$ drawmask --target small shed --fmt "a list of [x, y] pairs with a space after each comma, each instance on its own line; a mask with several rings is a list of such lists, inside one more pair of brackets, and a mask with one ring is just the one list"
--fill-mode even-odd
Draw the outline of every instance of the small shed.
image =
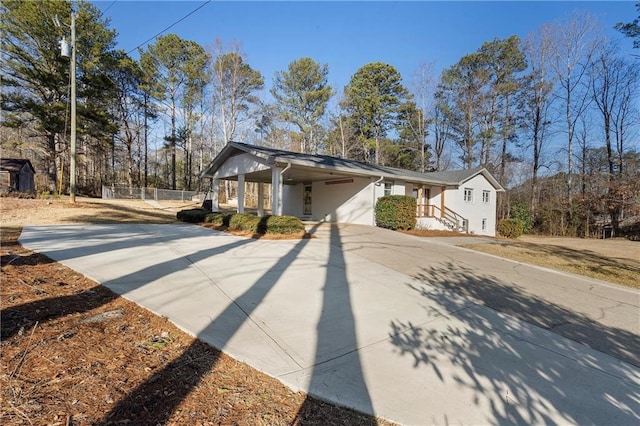
[[35, 170], [28, 159], [20, 159], [0, 158], [0, 192], [12, 192], [35, 193]]

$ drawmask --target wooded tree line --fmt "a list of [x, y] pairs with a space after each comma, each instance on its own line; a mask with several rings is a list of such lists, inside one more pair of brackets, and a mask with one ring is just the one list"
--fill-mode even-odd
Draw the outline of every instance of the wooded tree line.
[[[220, 39], [205, 47], [174, 34], [159, 35], [154, 42], [138, 50], [138, 60], [115, 48], [117, 35], [94, 5], [83, 1], [73, 2], [77, 29], [78, 187], [94, 194], [102, 185], [115, 183], [163, 188], [200, 189], [209, 184], [198, 179], [201, 171], [228, 141], [234, 140], [307, 153], [320, 153], [421, 172], [485, 166], [508, 191], [499, 204], [499, 216], [527, 215], [538, 228], [552, 233], [588, 235], [593, 224], [607, 216], [616, 232], [623, 217], [640, 213], [640, 174], [638, 93], [640, 60], [621, 55], [617, 40], [608, 40], [594, 18], [583, 11], [542, 27], [522, 40], [516, 36], [487, 41], [436, 76], [432, 64], [422, 65], [406, 80], [392, 64], [368, 63], [357, 70], [343, 89], [328, 85], [329, 66], [308, 58], [297, 59], [273, 76], [269, 96], [265, 96], [265, 77], [250, 65], [238, 42], [226, 45]], [[65, 189], [68, 184], [69, 138], [69, 58], [61, 57], [58, 42], [68, 36], [72, 2], [7, 0], [2, 3], [2, 143], [3, 156], [29, 157], [43, 177], [38, 182], [41, 190]], [[635, 47], [639, 47], [638, 19], [616, 26], [623, 35], [633, 38]]]

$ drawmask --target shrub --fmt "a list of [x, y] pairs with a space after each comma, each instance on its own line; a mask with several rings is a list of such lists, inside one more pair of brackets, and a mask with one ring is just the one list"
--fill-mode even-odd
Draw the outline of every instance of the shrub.
[[527, 203], [522, 201], [518, 201], [512, 203], [510, 207], [510, 217], [513, 219], [518, 219], [522, 222], [523, 226], [523, 233], [526, 234], [530, 233], [532, 229], [533, 223], [532, 217], [528, 207]]
[[416, 224], [416, 199], [410, 196], [394, 195], [381, 197], [377, 200], [375, 209], [376, 225], [379, 227], [396, 230], [409, 230], [414, 228]]
[[197, 209], [185, 210], [178, 212], [177, 216], [179, 220], [191, 223], [200, 223], [204, 222], [213, 224], [219, 226], [225, 226], [232, 230], [242, 231], [257, 234], [296, 234], [305, 230], [304, 224], [297, 217], [289, 216], [270, 216], [260, 217], [250, 214], [218, 213], [212, 213], [206, 210], [195, 208]]
[[275, 234], [296, 234], [305, 230], [304, 224], [302, 222], [299, 218], [291, 216], [268, 216], [264, 222], [265, 226], [264, 233]]
[[188, 209], [179, 211], [176, 216], [178, 220], [189, 223], [200, 223], [204, 222], [206, 216], [209, 212], [201, 208], [196, 208], [194, 209]]
[[218, 226], [224, 226], [229, 227], [231, 217], [235, 214], [229, 213], [211, 213], [206, 216], [204, 221], [207, 223], [211, 223]]
[[294, 234], [305, 230], [304, 225], [298, 218], [290, 216], [271, 216], [259, 217], [248, 214], [234, 214], [229, 221], [229, 228], [257, 234]]
[[260, 222], [261, 218], [250, 214], [234, 214], [229, 221], [229, 228], [235, 230], [250, 232], [254, 233], [258, 233], [258, 226]]
[[499, 234], [507, 238], [516, 238], [520, 237], [523, 233], [523, 222], [519, 219], [501, 219], [498, 223], [498, 230]]

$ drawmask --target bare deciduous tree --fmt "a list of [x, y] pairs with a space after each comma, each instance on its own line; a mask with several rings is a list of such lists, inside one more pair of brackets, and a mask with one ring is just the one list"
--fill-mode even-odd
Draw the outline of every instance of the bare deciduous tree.
[[556, 77], [557, 89], [556, 93], [559, 103], [563, 107], [567, 138], [567, 197], [570, 203], [573, 189], [574, 158], [573, 149], [575, 128], [580, 117], [586, 110], [591, 100], [588, 89], [588, 71], [597, 45], [600, 40], [600, 31], [599, 26], [595, 18], [585, 11], [576, 11], [563, 21], [547, 25], [542, 28], [542, 36], [550, 40], [550, 51], [549, 64]]
[[237, 130], [238, 123], [249, 118], [250, 106], [259, 104], [259, 99], [254, 92], [263, 89], [264, 83], [262, 75], [257, 71], [251, 68], [245, 61], [240, 45], [236, 43], [232, 43], [230, 52], [225, 53], [221, 40], [217, 40], [212, 50], [212, 56], [216, 58], [213, 63], [212, 82], [213, 90], [214, 110], [218, 113], [223, 138], [225, 143], [233, 140]]
[[530, 210], [535, 213], [538, 197], [538, 178], [540, 170], [542, 157], [552, 121], [549, 116], [552, 103], [553, 80], [549, 74], [548, 63], [550, 52], [550, 41], [545, 32], [531, 33], [523, 44], [523, 49], [527, 57], [530, 73], [524, 78], [521, 107], [523, 124], [531, 138], [532, 157]]
[[619, 57], [615, 44], [608, 44], [600, 47], [595, 55], [591, 75], [592, 98], [600, 114], [607, 158], [608, 185], [607, 198], [607, 208], [611, 221], [613, 236], [618, 236], [620, 218], [625, 202], [626, 197], [623, 184], [625, 149], [625, 137], [629, 127], [639, 83], [638, 73], [640, 69], [636, 63], [629, 63]]

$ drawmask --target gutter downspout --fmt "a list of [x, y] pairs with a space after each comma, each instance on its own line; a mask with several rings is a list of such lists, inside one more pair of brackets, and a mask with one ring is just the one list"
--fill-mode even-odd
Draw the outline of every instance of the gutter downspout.
[[275, 208], [277, 211], [276, 215], [282, 215], [283, 207], [283, 177], [284, 173], [292, 167], [291, 163], [289, 162], [286, 167], [279, 172], [279, 176], [277, 188], [274, 189], [277, 193], [278, 203], [277, 201], [278, 206], [272, 206], [272, 214]]
[[375, 210], [376, 198], [375, 187], [384, 180], [384, 176], [381, 176], [379, 179], [374, 182], [373, 181], [372, 190], [372, 226], [376, 226], [375, 219]]
[[284, 168], [284, 169], [280, 171], [280, 175], [283, 176], [285, 172], [289, 170], [292, 166], [290, 162], [286, 164], [288, 165]]

